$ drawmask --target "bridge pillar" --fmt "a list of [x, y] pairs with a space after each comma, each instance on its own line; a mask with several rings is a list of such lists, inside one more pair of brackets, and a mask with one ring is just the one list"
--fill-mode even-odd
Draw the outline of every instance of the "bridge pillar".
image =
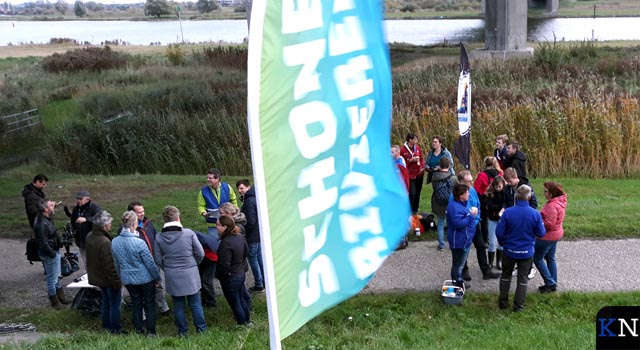
[[555, 16], [558, 15], [559, 1], [560, 0], [547, 0], [546, 3], [546, 11], [547, 15]]
[[485, 50], [474, 50], [472, 55], [478, 58], [493, 57], [498, 57], [503, 58], [515, 56], [531, 56], [533, 51], [532, 48], [527, 48], [527, 24], [528, 0], [486, 0], [485, 19]]

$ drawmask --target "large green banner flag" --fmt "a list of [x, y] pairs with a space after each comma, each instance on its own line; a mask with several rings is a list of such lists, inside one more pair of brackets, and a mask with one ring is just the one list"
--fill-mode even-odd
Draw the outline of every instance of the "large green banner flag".
[[388, 49], [384, 39], [381, 2], [371, 0], [254, 0], [250, 28], [248, 95], [249, 127], [266, 278], [272, 348], [279, 348], [279, 342], [324, 310], [359, 292], [368, 282], [387, 256], [392, 253], [408, 229], [409, 205], [405, 188], [396, 172], [390, 156], [391, 96], [391, 76]]

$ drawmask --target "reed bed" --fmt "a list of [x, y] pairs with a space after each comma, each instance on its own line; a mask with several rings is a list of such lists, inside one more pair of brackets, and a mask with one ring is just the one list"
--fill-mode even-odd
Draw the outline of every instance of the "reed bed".
[[[472, 64], [473, 102], [471, 165], [473, 170], [480, 170], [482, 159], [492, 153], [494, 136], [507, 133], [511, 139], [518, 141], [529, 158], [528, 167], [530, 175], [534, 177], [571, 176], [600, 178], [637, 177], [640, 173], [640, 137], [637, 130], [640, 125], [639, 91], [637, 71], [640, 67], [639, 51], [636, 47], [627, 51], [613, 50], [609, 51], [595, 50], [591, 44], [577, 44], [568, 48], [545, 43], [533, 59], [498, 62]], [[428, 147], [430, 138], [435, 135], [443, 136], [446, 147], [453, 149], [457, 135], [456, 96], [457, 66], [450, 64], [430, 64], [423, 67], [396, 68], [394, 72], [394, 125], [391, 136], [394, 143], [401, 143], [408, 132], [421, 134], [423, 147]]]
[[[0, 111], [8, 111], [14, 106], [43, 106], [63, 100], [71, 100], [78, 106], [65, 122], [47, 130], [48, 151], [45, 163], [67, 172], [119, 174], [132, 172], [194, 174], [215, 165], [229, 174], [250, 174], [251, 170], [246, 121], [246, 47], [214, 47], [191, 51], [173, 48], [162, 56], [146, 57], [130, 56], [126, 67], [98, 72], [79, 71], [62, 74], [45, 72], [37, 62], [27, 61], [7, 70], [0, 84]], [[636, 177], [640, 175], [640, 47], [612, 48], [590, 42], [571, 44], [541, 43], [532, 59], [484, 62], [472, 62], [472, 170], [479, 171], [483, 157], [492, 153], [494, 135], [508, 134], [510, 139], [518, 141], [529, 158], [528, 171], [534, 177], [575, 176], [594, 178]], [[392, 53], [399, 63], [393, 67], [393, 123], [391, 138], [393, 143], [403, 143], [406, 133], [415, 132], [421, 136], [422, 147], [427, 147], [432, 136], [442, 135], [446, 147], [452, 149], [457, 137], [456, 101], [458, 70], [457, 59], [442, 56], [438, 49], [425, 53], [426, 60], [407, 60], [406, 47]]]

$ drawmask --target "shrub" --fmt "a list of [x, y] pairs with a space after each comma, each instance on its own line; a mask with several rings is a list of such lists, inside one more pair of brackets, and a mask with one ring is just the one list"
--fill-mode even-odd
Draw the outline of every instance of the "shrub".
[[61, 54], [56, 53], [51, 56], [45, 57], [42, 62], [42, 66], [45, 71], [54, 73], [86, 71], [98, 72], [100, 71], [125, 67], [129, 56], [125, 54], [113, 51], [108, 45], [103, 48], [99, 48], [93, 47], [78, 49]]
[[193, 51], [194, 60], [218, 68], [230, 68], [243, 70], [247, 70], [247, 61], [248, 51], [246, 47], [234, 46], [218, 46], [214, 47], [207, 47], [203, 48], [202, 52]]
[[171, 44], [167, 47], [165, 55], [169, 61], [171, 63], [175, 66], [182, 65], [185, 61], [185, 56], [183, 51], [182, 50], [180, 45], [173, 45]]
[[399, 10], [402, 12], [415, 12], [417, 10], [417, 6], [413, 4], [408, 4], [406, 5]]
[[556, 72], [560, 66], [564, 61], [565, 54], [565, 50], [556, 45], [555, 41], [551, 43], [549, 42], [543, 42], [538, 46], [534, 52], [534, 59], [536, 64], [547, 69], [548, 71], [552, 72]]

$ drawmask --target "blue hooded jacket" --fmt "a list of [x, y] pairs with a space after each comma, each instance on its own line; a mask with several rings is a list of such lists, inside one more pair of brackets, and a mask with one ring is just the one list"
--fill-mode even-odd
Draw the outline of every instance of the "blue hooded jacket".
[[499, 222], [496, 229], [496, 235], [499, 243], [503, 248], [503, 253], [514, 259], [527, 259], [533, 257], [536, 237], [543, 238], [546, 232], [541, 216], [538, 211], [530, 207], [529, 202], [525, 200], [517, 200], [515, 206], [506, 209]]
[[471, 214], [466, 201], [462, 202], [453, 200], [450, 200], [446, 211], [447, 235], [450, 249], [465, 249], [469, 248], [473, 241], [476, 231], [476, 218]]
[[[469, 187], [469, 197], [467, 202], [465, 202], [468, 209], [472, 209], [470, 208], [475, 207], [479, 210], [475, 218], [475, 222], [476, 226], [480, 221], [481, 217], [481, 204], [478, 195], [476, 191], [473, 187]], [[450, 203], [455, 200], [453, 198], [453, 194], [450, 194], [449, 200], [449, 204]]]

